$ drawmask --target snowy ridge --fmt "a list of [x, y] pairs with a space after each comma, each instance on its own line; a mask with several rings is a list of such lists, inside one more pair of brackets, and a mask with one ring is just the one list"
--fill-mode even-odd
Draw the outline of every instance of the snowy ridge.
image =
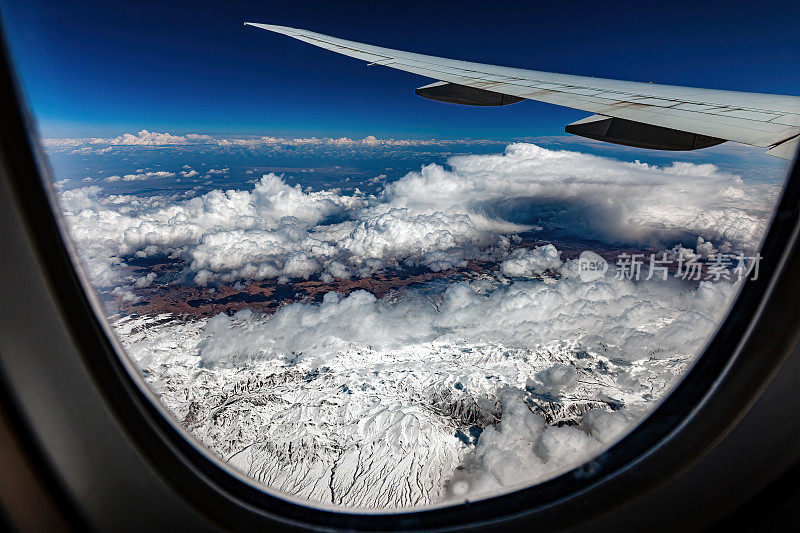
[[[113, 324], [125, 346], [163, 402], [206, 446], [244, 473], [269, 486], [303, 498], [355, 508], [403, 508], [489, 494], [517, 484], [538, 482], [561, 472], [612, 442], [659, 399], [690, 364], [734, 290], [731, 284], [706, 284], [680, 292], [654, 284], [607, 280], [586, 284], [569, 277], [570, 262], [566, 263], [563, 278], [509, 281], [502, 277], [450, 284], [443, 293], [425, 298], [414, 292], [380, 301], [361, 290], [345, 298], [329, 294], [322, 304], [291, 304], [269, 317], [242, 311], [230, 317], [183, 321], [170, 316], [121, 318]], [[582, 331], [563, 303], [541, 307], [562, 290], [573, 294], [578, 286], [594, 299], [594, 325], [606, 325], [615, 345], [598, 342], [591, 331]], [[547, 340], [543, 333], [562, 335], [568, 326], [573, 328], [570, 340]], [[663, 339], [666, 332], [691, 329], [691, 335]], [[533, 327], [538, 312], [539, 329], [532, 338], [520, 329]], [[620, 352], [634, 342], [643, 352]], [[353, 322], [369, 326], [353, 331]], [[667, 340], [662, 347], [653, 347], [658, 339]], [[615, 305], [598, 306], [604, 298]]]

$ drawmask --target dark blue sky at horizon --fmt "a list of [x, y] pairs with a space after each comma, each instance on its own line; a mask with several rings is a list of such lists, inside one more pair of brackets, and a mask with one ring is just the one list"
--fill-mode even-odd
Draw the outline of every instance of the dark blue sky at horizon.
[[110, 136], [142, 129], [186, 133], [318, 136], [511, 139], [527, 136], [563, 134], [563, 126], [587, 113], [529, 101], [502, 108], [473, 108], [432, 102], [413, 95], [414, 88], [429, 83], [427, 78], [365, 64], [278, 35], [242, 25], [245, 20], [300, 27], [353, 40], [444, 57], [557, 72], [680, 85], [770, 93], [800, 94], [800, 32], [796, 31], [800, 2], [786, 2], [782, 6], [733, 2], [706, 4], [676, 2], [649, 6], [631, 2], [497, 4], [461, 2], [451, 4], [351, 2], [140, 2], [131, 3], [28, 0], [22, 4], [0, 0], [7, 37], [31, 107], [44, 137]]

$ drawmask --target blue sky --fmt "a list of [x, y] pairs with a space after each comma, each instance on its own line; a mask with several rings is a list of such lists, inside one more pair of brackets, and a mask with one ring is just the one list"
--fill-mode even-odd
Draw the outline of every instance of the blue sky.
[[460, 2], [450, 4], [353, 2], [121, 2], [28, 0], [14, 3], [0, 0], [11, 48], [42, 134], [47, 137], [108, 136], [143, 129], [184, 133], [284, 135], [482, 138], [505, 139], [563, 133], [563, 126], [586, 113], [533, 102], [500, 108], [482, 109], [431, 102], [414, 95], [413, 89], [429, 82], [414, 75], [363, 64], [269, 32], [241, 26], [244, 20], [296, 26], [364, 42], [435, 55], [510, 66], [641, 81], [748, 91], [800, 94], [800, 34], [795, 26], [800, 14], [799, 2], [766, 8], [760, 3], [726, 2], [703, 7], [694, 2], [646, 6], [642, 3], [560, 2], [497, 4]]

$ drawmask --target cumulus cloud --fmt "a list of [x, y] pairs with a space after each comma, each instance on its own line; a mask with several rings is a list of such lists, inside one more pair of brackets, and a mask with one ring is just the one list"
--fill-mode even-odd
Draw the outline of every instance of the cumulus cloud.
[[183, 147], [209, 145], [221, 149], [241, 149], [258, 151], [300, 147], [315, 148], [329, 148], [337, 150], [356, 150], [398, 147], [436, 147], [458, 145], [498, 144], [498, 141], [484, 140], [440, 139], [399, 139], [389, 138], [381, 139], [371, 135], [361, 139], [322, 137], [296, 138], [287, 138], [267, 136], [255, 137], [223, 137], [192, 133], [181, 135], [176, 135], [166, 132], [152, 132], [145, 129], [135, 133], [125, 133], [117, 137], [103, 138], [96, 137], [82, 138], [53, 138], [43, 139], [43, 145], [50, 150], [66, 150], [72, 153], [97, 154], [104, 154], [115, 148], [122, 149], [136, 147]]
[[636, 161], [631, 163], [576, 152], [548, 150], [535, 145], [518, 143], [510, 145], [503, 154], [456, 156], [448, 160], [451, 170], [432, 164], [386, 187], [386, 197], [394, 204], [421, 208], [445, 205], [460, 205], [515, 222], [532, 223], [524, 215], [545, 213], [548, 208], [557, 208], [550, 221], [551, 225], [568, 225], [571, 231], [605, 240], [643, 243], [675, 238], [700, 236], [707, 240], [726, 240], [737, 246], [752, 249], [757, 243], [778, 193], [773, 188], [747, 184], [738, 176], [710, 164], [675, 163], [665, 166], [654, 166]]
[[[315, 225], [327, 217], [352, 210], [364, 204], [363, 195], [343, 196], [336, 190], [304, 193], [299, 186], [291, 187], [273, 174], [260, 179], [252, 191], [213, 191], [201, 197], [175, 202], [156, 197], [149, 198], [121, 195], [102, 196], [98, 187], [88, 187], [65, 192], [61, 197], [67, 220], [98, 285], [106, 288], [121, 281], [113, 272], [124, 272], [124, 258], [132, 256], [176, 255], [186, 258], [196, 273], [206, 271], [227, 275], [227, 279], [260, 279], [279, 276], [291, 255], [304, 252], [323, 255], [330, 244], [314, 236]], [[296, 260], [290, 263], [291, 274], [298, 272]]]
[[173, 135], [169, 133], [163, 133], [151, 132], [147, 130], [142, 130], [135, 134], [126, 133], [120, 136], [112, 138], [91, 138], [84, 140], [79, 140], [77, 144], [86, 143], [97, 145], [128, 146], [149, 146], [180, 145], [192, 143], [199, 143], [212, 141], [212, 137], [208, 135], [197, 134], [177, 135]]
[[533, 249], [519, 248], [510, 254], [500, 267], [501, 272], [506, 276], [529, 277], [536, 275], [540, 275], [549, 269], [556, 269], [560, 267], [562, 263], [559, 251], [551, 244], [540, 246]]
[[[334, 293], [326, 294], [321, 304], [295, 303], [281, 307], [274, 315], [261, 316], [248, 312], [231, 317], [221, 314], [206, 324], [207, 334], [197, 354], [209, 363], [227, 363], [258, 356], [288, 358], [331, 358], [340, 350], [355, 345], [381, 350], [390, 350], [421, 343], [448, 342], [497, 343], [509, 348], [525, 348], [567, 341], [575, 342], [587, 350], [601, 350], [607, 357], [632, 361], [661, 355], [691, 357], [701, 346], [734, 295], [737, 287], [734, 283], [703, 281], [699, 285], [677, 279], [635, 282], [616, 278], [613, 267], [602, 278], [587, 282], [574, 275], [577, 260], [568, 260], [554, 271], [557, 278], [554, 282], [520, 279], [508, 285], [500, 279], [490, 282], [450, 282], [440, 294], [434, 297], [411, 291], [400, 299], [379, 299], [365, 291], [356, 291], [345, 297]], [[521, 381], [541, 393], [554, 394], [574, 388], [578, 378], [574, 367], [555, 364]], [[307, 258], [301, 255], [298, 260], [300, 270]]]
[[560, 427], [546, 424], [542, 418], [531, 411], [520, 391], [508, 388], [500, 393], [500, 401], [504, 410], [499, 426], [486, 428], [481, 435], [474, 450], [469, 456], [462, 468], [447, 483], [446, 499], [461, 500], [468, 496], [472, 498], [491, 495], [514, 488], [520, 488], [541, 482], [578, 465], [596, 455], [619, 439], [631, 425], [631, 419], [623, 413], [596, 409], [587, 412], [579, 426], [564, 425]]
[[151, 286], [157, 276], [155, 272], [150, 272], [144, 276], [137, 278], [134, 283], [134, 288], [143, 288]]
[[217, 175], [226, 174], [229, 172], [229, 168], [225, 167], [227, 168], [219, 169], [208, 169], [205, 173], [211, 175]]
[[109, 176], [105, 178], [107, 182], [122, 181], [143, 181], [153, 179], [160, 179], [174, 177], [176, 174], [172, 172], [164, 171], [146, 171], [142, 170], [132, 174], [126, 174], [122, 176], [116, 175]]
[[[508, 238], [520, 232], [567, 227], [572, 234], [608, 242], [653, 243], [696, 242], [700, 256], [717, 249], [755, 250], [774, 201], [775, 191], [744, 183], [740, 177], [712, 166], [680, 163], [659, 167], [636, 162], [630, 163], [573, 152], [547, 150], [534, 145], [513, 144], [501, 154], [451, 157], [448, 168], [430, 164], [384, 187], [378, 196], [367, 196], [357, 190], [347, 195], [336, 189], [312, 191], [290, 186], [280, 177], [271, 173], [255, 183], [253, 190], [214, 190], [200, 197], [168, 203], [136, 196], [104, 196], [94, 187], [64, 192], [61, 197], [67, 218], [100, 285], [113, 284], [114, 272], [124, 272], [126, 257], [143, 254], [184, 258], [190, 279], [200, 284], [285, 277], [289, 278], [369, 276], [377, 270], [400, 265], [422, 266], [437, 271], [465, 265], [471, 259], [504, 260], [501, 271], [510, 277], [530, 277], [559, 266], [561, 260], [552, 247], [512, 251]], [[134, 180], [170, 177], [174, 173], [143, 171], [123, 176], [110, 176], [108, 180]]]

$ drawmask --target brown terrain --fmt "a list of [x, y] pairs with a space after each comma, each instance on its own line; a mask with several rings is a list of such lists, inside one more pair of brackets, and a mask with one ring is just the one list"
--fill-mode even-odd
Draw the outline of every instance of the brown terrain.
[[[113, 303], [116, 311], [128, 315], [155, 315], [166, 313], [187, 317], [212, 316], [221, 313], [229, 314], [245, 308], [266, 313], [273, 313], [282, 306], [294, 302], [319, 302], [327, 292], [336, 292], [346, 296], [357, 290], [365, 290], [379, 298], [389, 293], [420, 283], [459, 276], [470, 278], [486, 270], [485, 264], [471, 261], [465, 268], [433, 272], [385, 274], [377, 274], [369, 278], [353, 279], [336, 279], [328, 284], [318, 280], [293, 281], [281, 284], [274, 280], [268, 280], [246, 284], [225, 284], [212, 287], [204, 287], [176, 283], [133, 290], [139, 300], [132, 303], [115, 297]], [[163, 274], [165, 270], [161, 263], [158, 270], [148, 269]]]
[[[281, 283], [274, 279], [242, 284], [222, 284], [211, 287], [202, 287], [189, 283], [177, 281], [184, 264], [179, 260], [161, 259], [151, 261], [131, 262], [139, 276], [154, 271], [160, 280], [172, 278], [176, 281], [133, 290], [138, 299], [132, 302], [108, 295], [112, 300], [108, 302], [110, 314], [121, 313], [127, 315], [155, 315], [167, 313], [187, 318], [212, 316], [221, 313], [230, 314], [245, 308], [271, 314], [284, 305], [295, 302], [319, 302], [327, 292], [336, 292], [345, 296], [357, 290], [365, 290], [379, 298], [407, 287], [437, 279], [469, 279], [488, 274], [497, 269], [498, 263], [471, 261], [465, 267], [435, 272], [420, 269], [396, 270], [378, 273], [369, 278], [353, 279], [336, 279], [327, 284], [317, 279], [293, 281]], [[591, 246], [598, 243], [565, 241], [527, 241], [523, 246], [538, 246], [552, 242], [562, 253], [563, 260], [577, 257], [583, 250], [592, 249], [613, 264], [620, 253], [642, 253], [648, 259], [650, 253], [658, 251], [644, 249], [636, 250], [623, 247]], [[675, 267], [674, 263], [668, 270], [674, 274]], [[646, 263], [642, 268], [642, 274], [647, 273]]]

